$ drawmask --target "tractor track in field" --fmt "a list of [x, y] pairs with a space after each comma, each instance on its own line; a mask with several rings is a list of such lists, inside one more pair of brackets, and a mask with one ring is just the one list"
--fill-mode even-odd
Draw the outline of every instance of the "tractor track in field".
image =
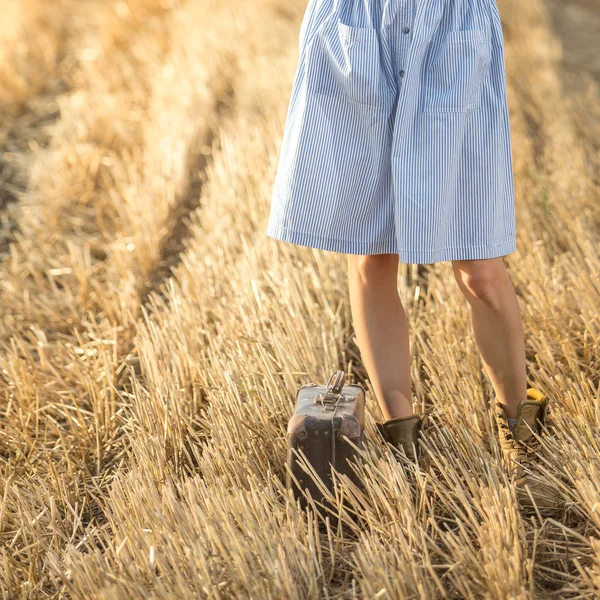
[[170, 232], [164, 243], [160, 258], [141, 295], [141, 304], [146, 305], [151, 294], [156, 293], [162, 294], [161, 290], [162, 284], [166, 281], [181, 262], [190, 234], [187, 222], [187, 217], [201, 206], [202, 189], [206, 180], [206, 169], [212, 157], [208, 150], [213, 149], [214, 141], [217, 137], [218, 124], [225, 115], [232, 110], [233, 87], [231, 81], [221, 81], [220, 92], [212, 109], [212, 118], [204, 136], [193, 145], [192, 154], [188, 170], [188, 184], [179, 203], [174, 210], [171, 218], [173, 224]]
[[[137, 327], [143, 327], [145, 322], [144, 313], [151, 314], [156, 301], [166, 300], [167, 294], [165, 286], [182, 260], [187, 249], [187, 242], [191, 237], [188, 219], [195, 211], [201, 210], [204, 187], [208, 180], [207, 169], [221, 148], [219, 132], [222, 122], [234, 109], [235, 103], [234, 78], [226, 75], [228, 69], [223, 69], [222, 74], [215, 79], [215, 98], [204, 116], [209, 125], [191, 143], [188, 157], [187, 184], [169, 218], [169, 232], [163, 240], [159, 258], [154, 268], [146, 279], [146, 284], [140, 292], [140, 314], [136, 321], [137, 325], [123, 345], [118, 360], [113, 386], [117, 395], [127, 403], [127, 397], [133, 395], [137, 386], [146, 387], [149, 383], [143, 369], [139, 351], [139, 335]], [[205, 388], [200, 388], [195, 391], [199, 407], [196, 416], [201, 417], [207, 406]], [[192, 461], [188, 468], [197, 469], [196, 459], [200, 452], [187, 452], [186, 460]], [[124, 438], [120, 443], [126, 447], [130, 443]], [[193, 442], [186, 442], [187, 447]]]
[[[188, 184], [180, 200], [172, 211], [170, 232], [164, 240], [158, 263], [148, 278], [140, 297], [140, 304], [142, 311], [150, 307], [152, 296], [165, 297], [164, 286], [180, 263], [186, 250], [186, 242], [191, 237], [187, 221], [188, 217], [201, 206], [202, 192], [206, 179], [206, 169], [213, 157], [213, 152], [219, 148], [213, 143], [218, 137], [219, 123], [233, 108], [234, 87], [232, 81], [223, 79], [219, 80], [219, 93], [208, 117], [210, 123], [203, 135], [192, 144], [188, 170]], [[136, 334], [128, 341], [123, 353], [117, 373], [121, 373], [114, 385], [119, 393], [132, 393], [130, 374], [140, 381], [144, 381], [137, 352]]]

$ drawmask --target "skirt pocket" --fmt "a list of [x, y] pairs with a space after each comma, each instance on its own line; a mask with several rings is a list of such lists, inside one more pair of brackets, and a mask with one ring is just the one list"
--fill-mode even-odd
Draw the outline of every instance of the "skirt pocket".
[[393, 101], [394, 92], [389, 86], [381, 65], [379, 31], [371, 27], [357, 27], [348, 25], [342, 22], [335, 11], [323, 22], [305, 49], [305, 62], [307, 85], [308, 90], [318, 94], [323, 94], [338, 97], [374, 110], [387, 110]]
[[490, 66], [490, 43], [485, 29], [472, 29], [451, 31], [445, 34], [440, 43], [432, 46], [425, 63], [425, 73], [423, 81], [424, 97], [423, 112], [431, 113], [468, 112], [476, 109], [479, 103], [480, 91], [484, 76]]

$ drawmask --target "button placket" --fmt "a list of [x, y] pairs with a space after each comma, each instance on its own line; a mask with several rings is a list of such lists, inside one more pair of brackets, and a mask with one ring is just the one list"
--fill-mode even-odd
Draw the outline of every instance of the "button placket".
[[[406, 35], [411, 32], [411, 28], [409, 25], [411, 24], [412, 0], [403, 0], [401, 3], [400, 14], [398, 15], [400, 18], [399, 23], [405, 23], [399, 28], [402, 34], [398, 42], [400, 50], [398, 58], [399, 58], [399, 66], [405, 66], [401, 64], [406, 60], [408, 52], [408, 47], [410, 44], [410, 38], [413, 36]], [[398, 72], [398, 76], [401, 78], [405, 78], [406, 72], [402, 67]]]

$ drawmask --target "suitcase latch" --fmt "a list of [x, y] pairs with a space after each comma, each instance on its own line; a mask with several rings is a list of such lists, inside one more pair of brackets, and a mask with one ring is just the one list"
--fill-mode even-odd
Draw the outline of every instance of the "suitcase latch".
[[331, 375], [327, 383], [327, 388], [325, 394], [319, 394], [315, 396], [314, 403], [322, 405], [326, 410], [334, 410], [335, 408], [344, 397], [341, 392], [343, 388], [345, 379], [345, 374], [343, 370], [338, 370]]
[[319, 404], [323, 406], [325, 410], [333, 410], [340, 404], [338, 403], [346, 398], [341, 394], [335, 394], [328, 397], [327, 393], [322, 395], [320, 394], [315, 397], [314, 402], [315, 404]]

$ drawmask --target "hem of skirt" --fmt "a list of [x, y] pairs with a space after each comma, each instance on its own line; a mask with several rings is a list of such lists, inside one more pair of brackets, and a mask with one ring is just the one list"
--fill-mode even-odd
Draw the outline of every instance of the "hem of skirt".
[[287, 228], [272, 226], [267, 227], [266, 234], [270, 237], [285, 242], [321, 250], [350, 254], [370, 255], [375, 254], [398, 254], [400, 262], [411, 264], [432, 264], [436, 262], [455, 260], [468, 260], [494, 258], [512, 253], [517, 249], [515, 237], [489, 246], [473, 246], [447, 247], [430, 251], [405, 248], [398, 249], [395, 239], [376, 243], [367, 243], [320, 236]]
[[374, 243], [359, 242], [351, 240], [346, 240], [314, 235], [309, 233], [270, 225], [267, 229], [266, 234], [271, 237], [278, 240], [298, 245], [309, 247], [316, 249], [351, 254], [361, 254], [363, 255], [388, 253], [393, 255], [398, 253], [395, 239]]

